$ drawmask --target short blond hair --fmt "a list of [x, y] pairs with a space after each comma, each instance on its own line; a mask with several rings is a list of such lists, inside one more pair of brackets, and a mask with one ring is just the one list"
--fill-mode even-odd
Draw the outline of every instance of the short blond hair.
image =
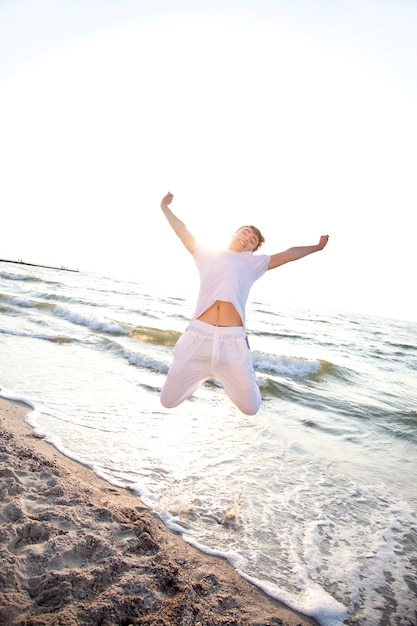
[[237, 232], [243, 228], [250, 228], [258, 238], [258, 244], [254, 250], [254, 252], [260, 248], [265, 241], [265, 239], [260, 230], [256, 227], [252, 225], [244, 225], [237, 229], [236, 233]]

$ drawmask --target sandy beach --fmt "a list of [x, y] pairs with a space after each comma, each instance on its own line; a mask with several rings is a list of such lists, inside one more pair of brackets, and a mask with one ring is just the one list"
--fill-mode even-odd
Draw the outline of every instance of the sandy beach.
[[245, 580], [223, 559], [209, 556], [193, 548], [172, 532], [128, 490], [116, 488], [96, 476], [92, 471], [60, 454], [54, 447], [35, 435], [24, 419], [29, 408], [0, 398], [0, 417], [1, 435], [0, 460], [0, 625], [10, 626], [143, 625], [167, 626], [264, 625], [306, 626], [317, 623], [276, 602]]

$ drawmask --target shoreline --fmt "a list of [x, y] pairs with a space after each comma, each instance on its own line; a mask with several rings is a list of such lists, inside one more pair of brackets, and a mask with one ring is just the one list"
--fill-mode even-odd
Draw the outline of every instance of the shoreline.
[[32, 410], [24, 404], [0, 398], [0, 555], [4, 565], [0, 574], [0, 622], [6, 626], [46, 626], [57, 624], [95, 626], [135, 625], [182, 626], [318, 626], [316, 621], [286, 607], [243, 578], [226, 560], [200, 552], [170, 530], [132, 492], [109, 484], [86, 467], [63, 455], [43, 439], [37, 437], [24, 418]]

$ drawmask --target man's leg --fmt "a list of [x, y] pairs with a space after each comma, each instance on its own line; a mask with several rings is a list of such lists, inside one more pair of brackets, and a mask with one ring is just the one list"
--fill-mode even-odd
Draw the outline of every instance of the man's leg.
[[219, 350], [219, 359], [215, 374], [218, 379], [223, 385], [226, 392], [232, 401], [242, 413], [249, 415], [254, 415], [259, 411], [262, 400], [259, 388], [256, 382], [256, 375], [253, 366], [253, 359], [245, 336], [240, 336], [228, 338], [220, 343]]
[[169, 369], [165, 383], [162, 389], [160, 400], [162, 405], [166, 408], [172, 408], [182, 403], [186, 398], [190, 397], [193, 393], [209, 376], [208, 369], [210, 365], [211, 347], [211, 342], [209, 338], [205, 337], [200, 337], [194, 330], [187, 329], [178, 341], [173, 351], [173, 361]]

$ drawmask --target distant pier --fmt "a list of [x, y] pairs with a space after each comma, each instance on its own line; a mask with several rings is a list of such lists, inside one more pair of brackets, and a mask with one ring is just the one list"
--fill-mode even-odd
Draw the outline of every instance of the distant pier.
[[56, 270], [72, 272], [79, 272], [79, 270], [78, 269], [74, 269], [68, 268], [64, 266], [58, 267], [39, 264], [27, 262], [25, 262], [22, 260], [18, 260], [0, 259], [0, 262], [11, 263], [19, 265], [23, 265], [27, 266], [38, 267]]

